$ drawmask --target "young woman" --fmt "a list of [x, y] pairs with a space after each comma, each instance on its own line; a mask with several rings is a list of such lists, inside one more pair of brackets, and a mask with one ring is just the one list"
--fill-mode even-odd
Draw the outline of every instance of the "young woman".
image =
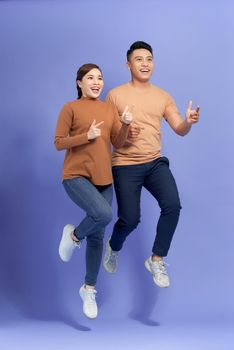
[[86, 270], [85, 283], [81, 287], [79, 292], [83, 302], [83, 313], [90, 318], [96, 318], [98, 312], [95, 297], [96, 292], [95, 286], [101, 262], [105, 226], [112, 220], [112, 211], [111, 207], [112, 197], [112, 185], [111, 154], [110, 141], [116, 149], [124, 145], [127, 137], [129, 126], [132, 120], [132, 116], [127, 105], [121, 118], [113, 105], [100, 101], [99, 97], [103, 88], [103, 79], [101, 69], [96, 64], [85, 64], [79, 68], [76, 79], [78, 94], [78, 99], [64, 105], [59, 115], [55, 137], [55, 145], [58, 150], [66, 150], [62, 175], [63, 185], [69, 197], [82, 209], [86, 212], [86, 216], [77, 227], [69, 224], [64, 227], [59, 247], [59, 254], [62, 260], [66, 262], [70, 260], [76, 247], [80, 247], [82, 240], [86, 237]]

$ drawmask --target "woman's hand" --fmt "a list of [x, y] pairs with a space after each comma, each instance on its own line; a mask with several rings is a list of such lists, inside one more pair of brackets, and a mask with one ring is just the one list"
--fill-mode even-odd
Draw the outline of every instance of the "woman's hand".
[[88, 140], [92, 140], [100, 136], [101, 135], [101, 131], [100, 126], [105, 122], [103, 121], [102, 121], [96, 124], [96, 120], [94, 120], [91, 125], [87, 134], [88, 136]]
[[132, 123], [133, 119], [132, 112], [132, 108], [130, 108], [127, 106], [126, 106], [123, 113], [122, 114], [120, 118], [120, 120], [123, 124], [130, 125]]

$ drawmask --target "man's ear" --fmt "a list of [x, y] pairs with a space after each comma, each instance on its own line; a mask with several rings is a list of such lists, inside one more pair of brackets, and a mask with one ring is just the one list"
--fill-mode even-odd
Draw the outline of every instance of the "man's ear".
[[126, 63], [127, 70], [128, 68], [130, 71], [130, 65], [128, 60]]

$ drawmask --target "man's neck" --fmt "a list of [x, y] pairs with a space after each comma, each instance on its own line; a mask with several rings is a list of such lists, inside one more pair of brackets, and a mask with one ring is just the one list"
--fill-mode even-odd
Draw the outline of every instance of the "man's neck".
[[130, 82], [131, 85], [136, 88], [141, 89], [145, 89], [149, 88], [151, 84], [150, 81], [148, 81], [144, 82], [132, 79]]

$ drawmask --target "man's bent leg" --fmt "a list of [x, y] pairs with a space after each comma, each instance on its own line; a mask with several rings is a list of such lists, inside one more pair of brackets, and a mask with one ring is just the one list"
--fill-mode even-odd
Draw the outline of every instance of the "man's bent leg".
[[117, 268], [117, 263], [118, 251], [120, 251], [126, 238], [130, 232], [134, 230], [140, 221], [140, 197], [144, 175], [144, 166], [115, 166], [113, 169], [114, 182], [118, 207], [118, 214], [119, 218], [114, 227], [111, 238], [107, 241], [105, 254], [103, 262], [104, 268], [110, 273], [116, 272]]
[[141, 191], [144, 179], [144, 172], [145, 170], [144, 165], [131, 165], [127, 166], [117, 166], [113, 167], [114, 186], [115, 188], [116, 196], [118, 207], [118, 219], [114, 226], [113, 231], [111, 238], [109, 242], [110, 246], [113, 251], [120, 251], [126, 238], [137, 226], [140, 221], [140, 199]]

